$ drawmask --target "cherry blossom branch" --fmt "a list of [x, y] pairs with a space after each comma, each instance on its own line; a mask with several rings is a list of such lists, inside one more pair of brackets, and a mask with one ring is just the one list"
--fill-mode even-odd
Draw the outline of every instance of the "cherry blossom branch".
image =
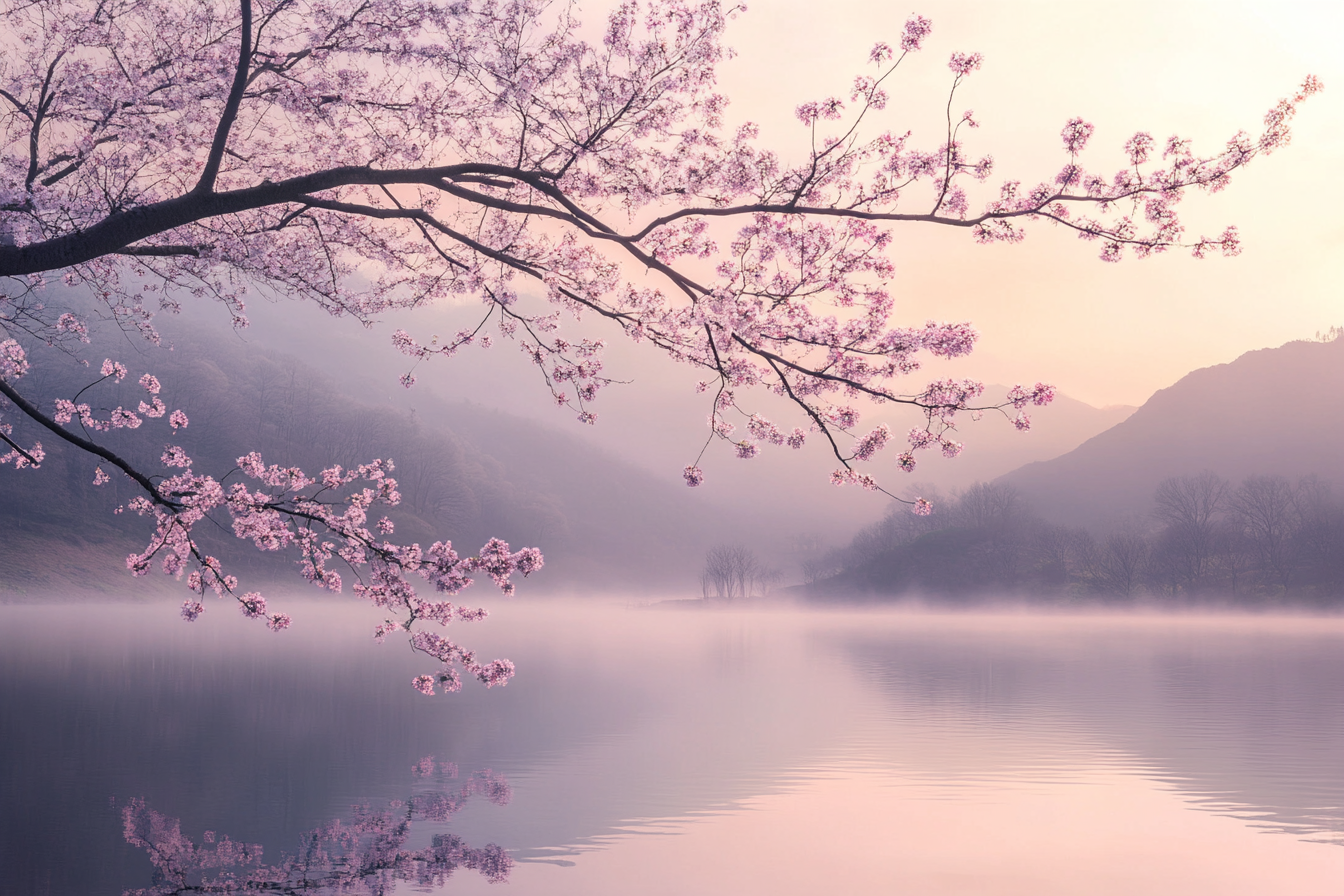
[[[588, 236], [620, 243], [641, 261], [679, 279], [679, 274], [638, 252], [637, 244], [659, 228], [688, 217], [741, 217], [759, 214], [794, 214], [817, 218], [836, 217], [868, 221], [924, 223], [975, 229], [996, 221], [1045, 215], [1052, 205], [1063, 202], [1106, 206], [1121, 200], [1170, 193], [1185, 187], [1215, 185], [1251, 160], [1257, 151], [1238, 152], [1227, 166], [1204, 172], [1205, 162], [1192, 166], [1198, 175], [1186, 181], [1127, 187], [1118, 191], [1096, 194], [1050, 193], [1013, 208], [994, 208], [965, 219], [928, 213], [907, 213], [785, 203], [753, 203], [722, 207], [690, 207], [660, 216], [633, 233], [622, 235], [578, 209], [569, 212], [502, 200], [451, 186], [457, 175], [484, 174], [515, 178], [521, 183], [534, 183], [540, 174], [496, 165], [468, 164], [422, 169], [380, 171], [364, 167], [332, 168], [274, 183], [204, 195], [193, 193], [109, 215], [88, 229], [22, 246], [0, 246], [0, 277], [30, 274], [86, 262], [107, 254], [191, 254], [191, 246], [127, 248], [134, 242], [206, 219], [299, 202], [370, 218], [415, 218], [450, 233], [421, 210], [391, 210], [318, 199], [311, 194], [354, 186], [430, 186], [487, 207], [523, 214], [547, 216], [579, 228]], [[1143, 241], [1094, 227], [1089, 233], [1137, 245]], [[557, 198], [558, 192], [551, 186], [546, 194]]]
[[141, 240], [197, 222], [281, 205], [305, 203], [311, 194], [353, 186], [428, 186], [459, 173], [505, 174], [512, 170], [500, 165], [464, 164], [422, 169], [380, 171], [366, 166], [341, 166], [298, 176], [276, 183], [264, 183], [241, 189], [203, 193], [190, 193], [128, 209], [112, 212], [90, 227], [21, 246], [0, 246], [0, 276], [17, 276], [49, 271], [93, 261], [103, 256], [113, 254]]
[[[10, 449], [34, 468], [39, 467], [41, 463], [41, 459], [12, 440], [4, 430], [0, 430], [0, 440], [10, 447]], [[0, 386], [4, 385], [0, 380]]]
[[148, 245], [146, 246], [127, 246], [117, 250], [115, 254], [134, 257], [160, 257], [183, 256], [200, 257], [202, 253], [202, 247], [187, 245]]
[[[6, 382], [0, 378], [0, 393], [27, 416], [66, 442], [115, 466], [138, 484], [154, 503], [173, 509], [179, 509], [181, 505], [163, 496], [149, 478], [130, 465], [127, 461], [102, 446], [68, 431], [54, 420], [43, 413]], [[4, 439], [17, 450], [21, 450], [7, 438]], [[32, 463], [39, 463], [25, 453]]]

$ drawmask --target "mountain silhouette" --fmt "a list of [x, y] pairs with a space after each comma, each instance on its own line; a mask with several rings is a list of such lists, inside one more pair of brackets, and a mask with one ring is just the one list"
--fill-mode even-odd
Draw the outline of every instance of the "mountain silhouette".
[[1292, 479], [1311, 474], [1344, 485], [1344, 338], [1326, 342], [1293, 341], [1280, 347], [1248, 352], [1231, 362], [1193, 371], [1168, 388], [1159, 390], [1129, 418], [1054, 460], [1027, 464], [995, 480], [1017, 488], [1039, 514], [1054, 522], [1104, 529], [1121, 517], [1148, 514], [1156, 486], [1163, 478], [1209, 471], [1237, 483], [1255, 474], [1283, 475]]

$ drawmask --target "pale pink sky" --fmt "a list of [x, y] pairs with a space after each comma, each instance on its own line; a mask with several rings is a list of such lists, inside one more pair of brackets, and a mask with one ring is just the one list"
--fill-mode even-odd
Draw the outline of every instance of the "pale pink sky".
[[991, 184], [1009, 176], [1030, 184], [1052, 176], [1062, 160], [1058, 134], [1065, 120], [1077, 114], [1098, 125], [1084, 164], [1109, 173], [1119, 166], [1119, 147], [1136, 130], [1193, 137], [1198, 150], [1213, 152], [1239, 129], [1257, 132], [1264, 112], [1311, 72], [1325, 80], [1327, 90], [1306, 104], [1296, 123], [1294, 145], [1254, 164], [1220, 196], [1193, 194], [1182, 207], [1190, 233], [1219, 233], [1228, 222], [1239, 226], [1246, 246], [1241, 258], [1195, 261], [1184, 253], [1114, 266], [1096, 260], [1096, 248], [1047, 226], [1037, 226], [1021, 246], [977, 247], [966, 234], [913, 227], [901, 234], [895, 256], [903, 273], [897, 287], [901, 320], [971, 319], [985, 334], [977, 355], [957, 370], [998, 382], [1046, 380], [1092, 404], [1138, 403], [1195, 368], [1231, 360], [1243, 352], [1304, 337], [1344, 322], [1344, 227], [1336, 216], [1344, 200], [1344, 14], [1336, 2], [961, 2], [914, 0], [909, 6], [873, 0], [758, 0], [731, 26], [728, 41], [740, 55], [722, 68], [721, 88], [733, 101], [729, 117], [760, 122], [763, 143], [801, 151], [804, 134], [791, 115], [800, 101], [845, 94], [854, 74], [864, 71], [867, 51], [878, 38], [894, 43], [911, 11], [932, 18], [935, 34], [898, 83], [881, 127], [926, 134], [935, 145], [948, 77], [946, 59], [952, 51], [981, 51], [986, 63], [959, 91], [955, 109], [973, 108], [983, 126], [971, 134], [971, 153], [992, 152], [998, 164]]

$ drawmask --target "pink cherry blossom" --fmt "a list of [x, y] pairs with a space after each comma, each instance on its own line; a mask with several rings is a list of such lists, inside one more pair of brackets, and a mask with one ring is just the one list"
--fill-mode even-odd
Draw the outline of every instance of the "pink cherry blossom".
[[0, 377], [7, 379], [16, 379], [28, 372], [30, 365], [26, 353], [16, 340], [8, 339], [0, 343]]
[[957, 74], [963, 76], [968, 74], [972, 71], [980, 69], [984, 59], [980, 53], [973, 53], [967, 54], [959, 53], [953, 53], [948, 65], [950, 69]]
[[882, 424], [856, 443], [853, 456], [855, 460], [865, 461], [869, 460], [879, 451], [883, 448], [892, 435], [889, 425]]
[[127, 374], [127, 368], [119, 362], [115, 362], [110, 359], [105, 359], [102, 364], [101, 369], [101, 373], [103, 377], [110, 377], [119, 383]]
[[[1080, 118], [1072, 118], [1066, 124], [1061, 134], [1065, 150], [1071, 155], [1079, 153], [1085, 148], [1091, 137], [1094, 130], [1094, 126]], [[1129, 149], [1130, 143], [1125, 147]]]
[[923, 41], [932, 31], [932, 24], [929, 19], [913, 14], [905, 23], [901, 44], [902, 50], [907, 52], [919, 50]]

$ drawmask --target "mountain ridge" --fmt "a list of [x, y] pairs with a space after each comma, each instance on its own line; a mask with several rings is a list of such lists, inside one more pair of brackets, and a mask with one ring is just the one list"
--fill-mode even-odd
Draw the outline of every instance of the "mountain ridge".
[[1328, 342], [1300, 340], [1247, 352], [1232, 361], [1195, 370], [1153, 396], [1125, 420], [1055, 459], [1027, 464], [997, 478], [996, 482], [1014, 487], [1048, 520], [1103, 529], [1120, 517], [1147, 514], [1155, 486], [1164, 478], [1208, 471], [1236, 482], [1256, 473], [1297, 477], [1314, 474], [1344, 482], [1344, 340], [1337, 339]]

